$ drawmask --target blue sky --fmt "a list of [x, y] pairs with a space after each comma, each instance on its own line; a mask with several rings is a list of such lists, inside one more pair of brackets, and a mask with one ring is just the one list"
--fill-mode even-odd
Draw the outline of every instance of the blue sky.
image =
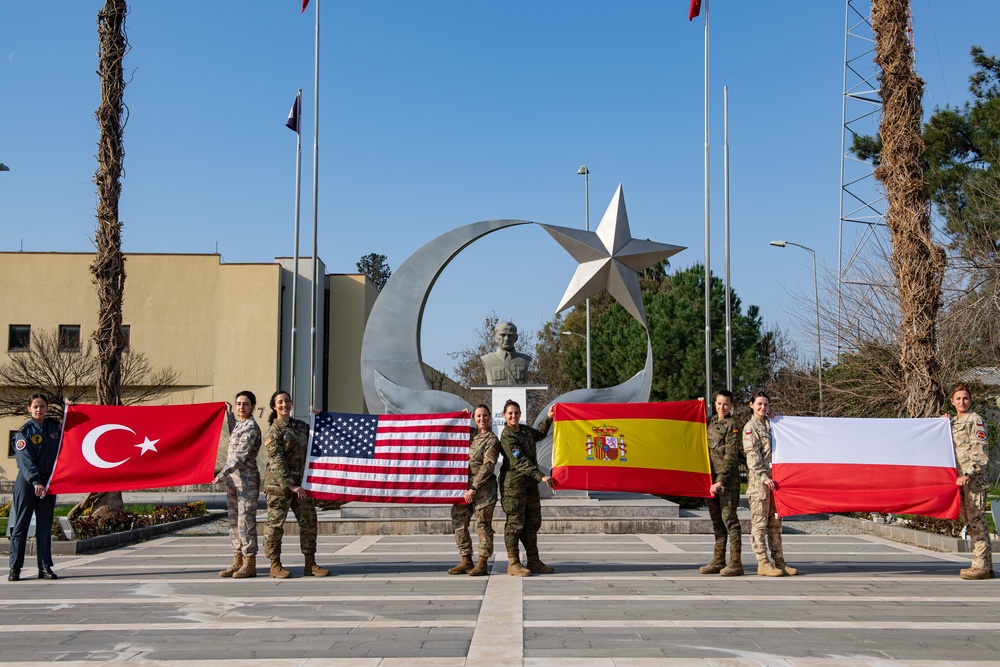
[[[510, 217], [581, 228], [584, 222], [584, 181], [576, 169], [589, 165], [592, 228], [596, 227], [619, 182], [623, 184], [633, 236], [690, 247], [671, 261], [675, 268], [703, 261], [703, 22], [687, 22], [687, 0], [660, 1], [353, 2], [322, 0], [319, 251], [330, 272], [355, 272], [355, 262], [370, 251], [385, 254], [394, 269], [422, 244], [454, 228], [482, 220]], [[221, 252], [224, 262], [265, 262], [292, 253], [295, 135], [282, 125], [298, 88], [304, 88], [302, 252], [311, 247], [314, 6], [301, 15], [298, 0], [255, 1], [133, 0], [128, 20], [126, 166], [121, 205], [125, 252]], [[716, 0], [711, 5], [712, 269], [723, 271], [723, 85], [730, 91], [732, 280], [744, 304], [758, 304], [767, 323], [785, 327], [811, 356], [809, 329], [797, 333], [795, 311], [812, 308], [811, 259], [802, 250], [769, 248], [768, 241], [781, 238], [817, 249], [821, 272], [835, 277], [837, 256], [845, 3], [831, 0], [777, 3]], [[94, 225], [97, 126], [93, 116], [98, 104], [96, 14], [103, 3], [92, 0], [0, 0], [0, 160], [12, 169], [0, 175], [1, 250], [90, 251]], [[426, 362], [449, 370], [448, 353], [470, 344], [483, 317], [493, 311], [527, 329], [536, 329], [552, 315], [576, 265], [540, 228], [530, 227], [494, 233], [465, 250], [442, 274], [425, 312], [422, 346]], [[925, 110], [966, 101], [972, 43], [1000, 54], [1000, 4], [993, 0], [913, 0], [914, 32], [920, 73], [927, 83]]]

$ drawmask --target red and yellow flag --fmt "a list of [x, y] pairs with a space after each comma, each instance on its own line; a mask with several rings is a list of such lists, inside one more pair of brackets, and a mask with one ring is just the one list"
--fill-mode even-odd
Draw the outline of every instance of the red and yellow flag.
[[554, 412], [553, 476], [559, 488], [633, 492], [663, 495], [710, 497], [711, 473], [708, 451], [704, 400], [700, 399], [680, 402], [596, 404], [556, 404]]

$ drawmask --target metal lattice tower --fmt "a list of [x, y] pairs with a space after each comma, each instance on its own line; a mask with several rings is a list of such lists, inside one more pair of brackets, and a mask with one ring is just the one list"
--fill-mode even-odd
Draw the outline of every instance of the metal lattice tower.
[[870, 20], [871, 0], [846, 0], [844, 86], [842, 106], [841, 187], [839, 221], [837, 333], [837, 353], [839, 358], [843, 344], [843, 327], [852, 325], [860, 316], [857, 307], [844, 308], [843, 291], [845, 286], [872, 286], [871, 273], [867, 270], [873, 262], [882, 261], [891, 254], [891, 244], [885, 218], [886, 200], [874, 177], [874, 166], [869, 162], [858, 159], [851, 151], [854, 136], [877, 136], [882, 106], [878, 81], [879, 68], [874, 64], [875, 40]]

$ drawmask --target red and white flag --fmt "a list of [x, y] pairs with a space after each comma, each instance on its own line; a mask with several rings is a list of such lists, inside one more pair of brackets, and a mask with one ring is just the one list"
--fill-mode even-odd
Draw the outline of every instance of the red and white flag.
[[470, 416], [467, 412], [402, 415], [362, 415], [324, 412], [314, 416], [303, 484], [310, 497], [333, 500], [404, 503], [432, 503], [451, 504], [464, 503], [464, 494], [468, 487], [470, 431]]
[[884, 419], [777, 417], [771, 420], [773, 438], [772, 477], [777, 485], [774, 496], [777, 511], [780, 516], [833, 512], [871, 512], [913, 514], [952, 519], [959, 516], [960, 499], [950, 421], [942, 418], [906, 419]]
[[48, 489], [50, 493], [76, 493], [118, 491], [207, 483], [212, 481], [225, 411], [225, 403], [160, 406], [128, 406], [69, 405], [66, 410], [60, 450]]

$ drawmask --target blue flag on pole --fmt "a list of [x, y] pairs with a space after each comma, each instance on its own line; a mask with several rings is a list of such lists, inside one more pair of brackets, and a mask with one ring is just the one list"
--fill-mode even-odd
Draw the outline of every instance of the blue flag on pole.
[[297, 94], [287, 118], [285, 125], [290, 129], [298, 134], [299, 130], [299, 125], [301, 101], [301, 93]]

